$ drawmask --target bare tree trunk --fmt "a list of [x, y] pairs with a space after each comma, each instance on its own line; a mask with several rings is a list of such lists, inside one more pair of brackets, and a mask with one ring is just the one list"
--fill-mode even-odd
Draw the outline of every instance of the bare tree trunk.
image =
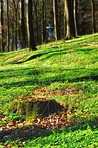
[[6, 51], [9, 52], [9, 38], [10, 40], [9, 35], [9, 0], [7, 0], [7, 47]]
[[[1, 0], [1, 5], [2, 3], [1, 8], [1, 25], [4, 26], [3, 20], [3, 4], [4, 4], [3, 0]], [[4, 52], [4, 27], [2, 29], [2, 52]]]
[[23, 0], [21, 0], [21, 27], [22, 33], [23, 45], [22, 43], [23, 47], [21, 48], [26, 48], [27, 46], [26, 33], [26, 28], [25, 15], [25, 1]]
[[65, 11], [66, 25], [66, 39], [70, 39], [70, 38], [78, 36], [77, 35], [77, 0], [65, 0], [65, 7], [64, 11]]
[[3, 43], [4, 37], [4, 33], [3, 20], [3, 0], [1, 0], [0, 3], [0, 52], [4, 52], [4, 41]]
[[70, 39], [71, 37], [70, 28], [69, 15], [68, 0], [65, 0], [65, 4], [64, 11], [66, 12], [64, 12], [66, 19], [66, 39]]
[[22, 21], [22, 13], [21, 9], [22, 11], [21, 4], [21, 0], [19, 3], [19, 12], [18, 10], [19, 16], [19, 30], [18, 31], [20, 43], [22, 48], [24, 47], [23, 44], [23, 40], [22, 27], [21, 29], [22, 25], [21, 23], [22, 23], [21, 19]]
[[36, 21], [36, 28], [35, 26], [36, 30], [36, 43], [38, 43], [38, 14], [37, 10], [38, 4], [37, 2], [34, 2], [34, 7], [36, 18], [35, 17]]
[[35, 42], [34, 37], [34, 25], [32, 19], [33, 21], [32, 7], [33, 5], [32, 0], [29, 0], [27, 1], [28, 5], [28, 19], [29, 31], [28, 29], [29, 33], [28, 32], [29, 36], [29, 51], [33, 51], [36, 50]]
[[13, 18], [14, 24], [13, 25], [13, 29], [12, 42], [12, 51], [16, 51], [16, 29], [15, 16], [15, 12]]
[[18, 29], [17, 21], [18, 13], [18, 5], [19, 1], [13, 0], [15, 13], [15, 19], [16, 17], [15, 22], [15, 26], [16, 24], [15, 29], [15, 43], [16, 45], [15, 44], [16, 48], [15, 50], [17, 50], [17, 41]]
[[2, 29], [1, 22], [1, 8], [2, 2], [0, 0], [0, 52], [2, 52], [2, 32], [1, 27]]
[[79, 0], [75, 0], [77, 1], [76, 8], [76, 16], [77, 28], [77, 36], [79, 34], [80, 28], [80, 20], [79, 22], [80, 18], [80, 9]]
[[92, 12], [91, 11], [92, 15], [92, 35], [95, 31], [95, 11], [94, 4], [94, 0], [91, 0], [91, 4]]
[[43, 0], [43, 5], [42, 3], [43, 7], [43, 42], [47, 42], [46, 31], [46, 5], [47, 1], [45, 0]]
[[54, 30], [55, 36], [55, 40], [58, 40], [59, 39], [58, 28], [59, 30], [58, 25], [58, 4], [57, 0], [53, 0], [53, 5], [54, 19]]
[[26, 11], [25, 15], [26, 27], [26, 37], [27, 43], [27, 47], [29, 47], [30, 40], [29, 39], [30, 34], [29, 29], [29, 24], [28, 11], [28, 6], [27, 4], [25, 11], [26, 9], [25, 13]]
[[17, 36], [16, 38], [17, 33], [16, 28], [17, 24], [16, 20], [17, 16], [16, 17], [17, 13], [16, 15], [16, 8], [17, 10], [16, 6], [16, 2], [17, 1], [13, 0], [14, 8], [13, 7], [14, 11], [13, 20], [14, 21], [13, 26], [13, 33], [12, 38], [13, 36], [12, 41], [13, 46], [12, 44], [13, 49], [11, 50], [16, 51], [17, 49]]
[[65, 5], [65, 1], [64, 3], [64, 38], [66, 35], [66, 16]]
[[78, 33], [77, 32], [77, 18], [76, 20], [77, 15], [76, 12], [77, 14], [76, 10], [77, 12], [77, 8], [76, 4], [77, 6], [77, 2], [78, 1], [74, 0], [73, 8], [74, 20], [75, 32], [75, 36], [76, 38]]

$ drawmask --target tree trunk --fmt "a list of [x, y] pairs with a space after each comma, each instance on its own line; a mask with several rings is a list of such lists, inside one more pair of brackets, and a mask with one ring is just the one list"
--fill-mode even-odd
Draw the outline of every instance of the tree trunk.
[[9, 38], [10, 40], [9, 35], [9, 0], [7, 0], [7, 47], [6, 51], [9, 52]]
[[59, 39], [58, 28], [59, 30], [58, 23], [58, 4], [57, 0], [53, 0], [53, 5], [54, 19], [54, 30], [55, 36], [55, 40], [58, 40]]
[[66, 39], [70, 39], [71, 37], [70, 28], [69, 15], [68, 0], [65, 0], [65, 4], [64, 11], [66, 12], [64, 12], [66, 19]]
[[43, 0], [43, 5], [42, 3], [43, 7], [43, 42], [47, 42], [46, 31], [46, 5], [47, 1], [45, 0]]
[[1, 53], [4, 52], [4, 41], [3, 43], [4, 37], [4, 33], [3, 20], [3, 0], [1, 0], [0, 3], [0, 51]]
[[77, 15], [77, 0], [74, 0], [73, 8], [74, 20], [75, 32], [75, 36], [76, 38], [78, 33], [77, 32], [77, 17], [76, 19]]
[[30, 37], [29, 30], [29, 26], [28, 21], [29, 23], [28, 12], [28, 5], [26, 5], [25, 12], [25, 24], [26, 36], [27, 48], [29, 45], [29, 35]]
[[[1, 5], [2, 3], [1, 8], [1, 25], [4, 26], [3, 19], [3, 3], [4, 5], [3, 0], [1, 0]], [[2, 52], [4, 52], [4, 41], [3, 43], [4, 39], [4, 28], [3, 26], [2, 33]]]
[[0, 0], [0, 54], [2, 51], [2, 32], [1, 27], [2, 29], [1, 22], [1, 8], [2, 2]]
[[21, 9], [22, 11], [21, 4], [21, 0], [19, 3], [19, 10], [21, 11], [18, 11], [19, 15], [19, 23], [18, 21], [19, 25], [19, 30], [18, 31], [20, 43], [22, 48], [23, 48], [24, 44], [23, 46], [23, 40], [22, 27], [21, 29], [22, 25], [21, 23], [22, 23], [21, 19], [22, 21], [22, 13]]
[[79, 0], [76, 0], [76, 17], [77, 29], [77, 36], [79, 34], [80, 28], [80, 7]]
[[70, 39], [70, 38], [78, 36], [77, 35], [77, 17], [76, 19], [77, 15], [77, 12], [76, 14], [77, 10], [77, 1], [75, 0], [65, 0], [65, 7], [64, 12], [65, 10], [66, 24], [66, 39]]
[[39, 24], [38, 11], [38, 3], [36, 2], [35, 1], [34, 6], [36, 17], [36, 42], [38, 45], [39, 39]]
[[71, 38], [75, 37], [75, 30], [74, 17], [74, 10], [73, 12], [74, 6], [74, 1], [72, 0], [69, 1], [69, 0], [68, 1], [69, 14], [70, 28]]
[[15, 29], [15, 43], [16, 49], [14, 50], [17, 50], [17, 42], [18, 30], [18, 24], [17, 26], [18, 22], [17, 23], [18, 19], [18, 4], [19, 2], [15, 0], [13, 0], [15, 13], [15, 19], [16, 17], [15, 22], [15, 26], [16, 24]]
[[91, 5], [92, 13], [91, 11], [92, 15], [92, 35], [95, 31], [95, 11], [94, 4], [94, 0], [91, 0]]
[[26, 48], [27, 46], [26, 33], [26, 28], [25, 15], [25, 9], [26, 11], [25, 6], [25, 1], [23, 0], [21, 0], [21, 26], [22, 34], [23, 44], [22, 42], [23, 47], [21, 48]]
[[17, 49], [17, 29], [16, 31], [17, 27], [17, 10], [15, 0], [13, 0], [14, 8], [14, 15], [13, 18], [14, 22], [13, 26], [14, 24], [13, 29], [13, 43], [12, 41], [13, 46], [11, 47], [13, 47], [13, 51], [16, 51]]
[[15, 13], [13, 17], [14, 22], [13, 26], [14, 24], [13, 29], [13, 38], [12, 43], [13, 45], [12, 44], [13, 49], [11, 50], [16, 51], [16, 32], [15, 28], [16, 30], [15, 17]]
[[33, 21], [32, 7], [33, 9], [32, 5], [33, 6], [32, 0], [29, 0], [27, 1], [28, 5], [28, 26], [29, 30], [28, 28], [29, 40], [29, 51], [33, 51], [36, 50], [35, 42], [34, 37], [34, 25], [32, 19]]

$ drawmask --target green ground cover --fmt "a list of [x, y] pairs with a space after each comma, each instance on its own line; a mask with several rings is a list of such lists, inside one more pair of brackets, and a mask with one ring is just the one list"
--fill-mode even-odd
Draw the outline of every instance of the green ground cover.
[[[98, 57], [98, 33], [95, 34], [82, 36], [78, 38], [66, 41], [62, 40], [38, 46], [37, 45], [38, 51], [29, 52], [29, 49], [24, 49], [14, 52], [4, 53], [0, 54], [0, 110], [7, 108], [12, 101], [17, 98], [24, 96], [29, 96], [33, 91], [43, 87], [46, 87], [48, 91], [60, 90], [62, 89], [66, 90], [68, 94], [63, 95], [56, 93], [49, 97], [54, 98], [57, 102], [61, 102], [68, 105], [68, 113], [69, 111], [68, 120], [77, 119], [77, 125], [71, 126], [71, 131], [66, 129], [66, 128], [57, 132], [51, 131], [53, 132], [47, 131], [49, 136], [44, 135], [44, 132], [38, 131], [37, 135], [35, 131], [32, 131], [31, 137], [27, 139], [25, 138], [25, 134], [23, 133], [22, 137], [16, 134], [15, 138], [10, 141], [11, 137], [6, 140], [1, 140], [1, 148], [2, 146], [2, 142], [10, 144], [16, 143], [16, 147], [18, 147], [17, 144], [22, 141], [22, 144], [25, 143], [23, 147], [83, 147], [88, 147], [92, 148], [96, 146], [98, 142], [96, 136], [98, 134], [97, 129], [98, 121], [97, 123], [98, 115]], [[91, 128], [88, 130], [88, 123]]]

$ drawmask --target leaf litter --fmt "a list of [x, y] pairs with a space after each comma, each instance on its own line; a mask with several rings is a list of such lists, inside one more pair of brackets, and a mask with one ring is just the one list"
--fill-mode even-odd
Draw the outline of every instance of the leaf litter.
[[[9, 119], [6, 115], [5, 116], [2, 110], [0, 113], [0, 132], [4, 131], [8, 131], [8, 130], [12, 131], [17, 130], [17, 132], [20, 132], [22, 130], [28, 130], [28, 132], [33, 131], [31, 130], [37, 127], [37, 128], [49, 130], [49, 131], [53, 129], [58, 129], [64, 126], [71, 126], [72, 124], [77, 122], [77, 119], [70, 120], [69, 121], [68, 116], [74, 112], [68, 112], [69, 106], [68, 104], [58, 103], [65, 109], [61, 112], [57, 113], [50, 113], [44, 116], [42, 116], [36, 120], [32, 121], [33, 122], [28, 123], [24, 120], [14, 122]], [[69, 95], [75, 95], [79, 94], [80, 90], [78, 89], [73, 88], [65, 89], [65, 88], [53, 90], [49, 90], [45, 87], [42, 87], [42, 88], [34, 90], [31, 94], [30, 96], [20, 97], [21, 100], [25, 100], [26, 99], [31, 101], [32, 100], [44, 100], [48, 99], [48, 100], [56, 95], [60, 96]], [[6, 133], [3, 137], [6, 139], [10, 137], [10, 135], [6, 135]], [[22, 146], [24, 145], [22, 141], [20, 144], [20, 147], [22, 144]], [[8, 147], [8, 145], [4, 145], [4, 147]]]
[[[69, 126], [73, 121], [68, 120], [68, 118], [67, 118], [70, 113], [68, 111], [68, 104], [66, 105], [62, 103], [59, 103], [65, 110], [57, 114], [55, 113], [49, 114], [45, 116], [43, 116], [40, 118], [39, 118], [31, 123], [29, 124], [36, 125], [41, 128], [51, 129], [54, 128], [59, 128], [63, 126]], [[22, 97], [19, 99], [23, 100], [25, 99], [32, 100], [36, 99], [37, 100], [44, 100], [48, 99], [53, 96], [58, 95], [63, 95], [61, 96], [68, 95], [77, 95], [79, 91], [78, 88], [76, 91], [74, 88], [66, 89], [65, 88], [54, 90], [49, 90], [45, 87], [42, 87], [42, 88], [34, 90], [32, 94], [31, 92], [31, 96]], [[2, 111], [0, 114], [0, 132], [3, 131], [11, 129], [16, 129], [14, 128], [20, 127], [27, 126], [28, 123], [24, 120], [24, 121], [22, 120], [18, 122], [13, 122], [8, 119], [3, 113]]]

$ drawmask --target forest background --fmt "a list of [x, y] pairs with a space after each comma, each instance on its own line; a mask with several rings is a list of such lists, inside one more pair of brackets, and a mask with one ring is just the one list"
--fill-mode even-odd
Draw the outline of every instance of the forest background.
[[97, 11], [98, 5], [98, 1], [96, 0], [48, 0], [0, 0], [0, 31], [0, 52], [16, 51], [17, 50], [29, 47], [31, 51], [32, 50], [36, 50], [36, 45], [38, 45], [63, 38], [68, 39], [75, 37], [77, 37], [77, 35], [89, 34], [94, 33], [98, 31], [98, 9]]

